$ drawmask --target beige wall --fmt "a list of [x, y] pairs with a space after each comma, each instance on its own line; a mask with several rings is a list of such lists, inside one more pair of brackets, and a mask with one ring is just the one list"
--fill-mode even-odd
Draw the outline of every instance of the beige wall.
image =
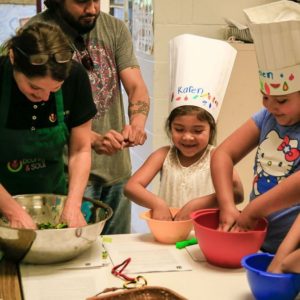
[[104, 13], [109, 13], [109, 10], [110, 0], [101, 0], [101, 11], [106, 12]]
[[[261, 95], [259, 89], [259, 85], [257, 67], [257, 63], [253, 44], [236, 44], [231, 44], [236, 48], [238, 52], [227, 90], [218, 120], [217, 129], [217, 143], [219, 144], [237, 128], [247, 120], [251, 115], [262, 107]], [[253, 163], [255, 152], [254, 150], [236, 166], [239, 173], [245, 189], [245, 198], [247, 201], [251, 188]]]

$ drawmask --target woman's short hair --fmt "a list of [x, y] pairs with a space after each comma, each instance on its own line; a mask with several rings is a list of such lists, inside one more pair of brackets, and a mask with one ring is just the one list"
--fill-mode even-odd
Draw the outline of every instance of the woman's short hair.
[[189, 105], [185, 105], [187, 106], [182, 106], [178, 107], [171, 111], [171, 112], [165, 123], [165, 129], [167, 133], [167, 134], [170, 138], [171, 128], [172, 124], [175, 118], [179, 116], [189, 115], [194, 114], [192, 115], [196, 115], [197, 119], [201, 121], [207, 121], [210, 127], [210, 133], [209, 144], [213, 144], [215, 139], [216, 133], [216, 123], [214, 119], [210, 113], [204, 109], [200, 107]]
[[[62, 63], [57, 62], [53, 54], [73, 51], [72, 47], [68, 39], [57, 25], [41, 22], [35, 22], [18, 30], [17, 34], [5, 43], [4, 48], [7, 51], [12, 50], [14, 55], [13, 68], [14, 70], [22, 73], [29, 78], [50, 76], [53, 80], [61, 81], [65, 80], [69, 75], [72, 63], [72, 60]], [[29, 57], [33, 55], [38, 55], [40, 54], [49, 54], [49, 59], [45, 64], [39, 65], [35, 65], [31, 63]]]

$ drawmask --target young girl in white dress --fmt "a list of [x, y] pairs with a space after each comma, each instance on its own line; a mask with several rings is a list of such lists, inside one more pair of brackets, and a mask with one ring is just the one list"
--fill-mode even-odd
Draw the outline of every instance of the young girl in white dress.
[[[183, 34], [174, 38], [170, 42], [170, 111], [165, 127], [172, 144], [171, 146], [165, 146], [153, 152], [145, 162], [129, 180], [124, 190], [126, 195], [137, 204], [152, 210], [152, 218], [162, 220], [172, 220], [170, 207], [180, 208], [173, 220], [179, 220], [189, 219], [191, 212], [200, 209], [216, 207], [217, 201], [211, 177], [210, 166], [211, 156], [214, 150], [213, 143], [216, 131], [216, 121], [221, 107], [236, 55], [236, 50], [226, 42], [199, 36], [187, 34]], [[238, 203], [243, 197], [243, 189], [237, 174], [234, 170], [232, 176], [234, 196]], [[160, 188], [157, 195], [146, 188], [159, 172], [161, 176]]]
[[[216, 125], [214, 119], [211, 114], [201, 107], [187, 105], [178, 107], [172, 110], [166, 122], [166, 130], [173, 144], [172, 146], [164, 146], [152, 153], [142, 166], [136, 172], [130, 179], [125, 187], [124, 191], [127, 196], [136, 203], [152, 210], [152, 219], [171, 220], [172, 216], [168, 207], [182, 208], [175, 216], [175, 220], [188, 219], [191, 212], [199, 209], [217, 207], [217, 201], [211, 178], [210, 167], [210, 160], [214, 147], [212, 146], [216, 131]], [[238, 202], [243, 198], [243, 190], [239, 179], [235, 171], [233, 174], [233, 181], [235, 197]], [[157, 196], [146, 188], [148, 185], [159, 172], [161, 172], [160, 188]]]

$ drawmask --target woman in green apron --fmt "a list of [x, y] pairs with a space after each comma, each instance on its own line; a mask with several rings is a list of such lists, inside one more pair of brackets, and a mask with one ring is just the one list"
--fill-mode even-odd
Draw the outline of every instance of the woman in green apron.
[[[85, 71], [80, 64], [72, 60], [73, 50], [65, 37], [58, 27], [44, 23], [39, 22], [22, 29], [3, 46], [7, 55], [0, 56], [0, 210], [8, 219], [12, 227], [36, 228], [36, 225], [31, 218], [11, 196], [19, 194], [44, 193], [67, 194], [67, 199], [61, 221], [66, 222], [69, 227], [80, 227], [86, 224], [80, 208], [82, 199], [90, 168], [91, 152], [90, 140], [91, 120], [96, 113], [96, 109], [93, 102], [89, 80]], [[64, 172], [63, 149], [68, 143], [68, 171], [69, 181], [67, 186]]]

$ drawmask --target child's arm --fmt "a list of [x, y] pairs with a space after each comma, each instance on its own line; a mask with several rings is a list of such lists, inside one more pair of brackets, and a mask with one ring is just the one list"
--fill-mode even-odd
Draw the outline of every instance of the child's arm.
[[249, 203], [244, 209], [237, 220], [237, 225], [239, 229], [244, 230], [250, 229], [255, 227], [256, 222], [259, 218], [267, 216], [274, 212], [284, 208], [287, 208], [295, 204], [299, 203], [300, 187], [300, 172], [298, 171], [293, 174], [265, 193], [261, 195]]
[[[218, 203], [217, 198], [215, 193], [212, 194], [193, 199], [184, 205], [176, 215], [175, 220], [183, 220], [190, 219], [190, 214], [195, 211], [201, 209], [211, 208], [215, 208], [218, 207]], [[237, 204], [243, 201], [243, 187], [237, 172], [233, 169], [233, 186], [234, 200], [236, 204]]]
[[217, 199], [215, 193], [212, 194], [193, 199], [186, 203], [178, 212], [175, 217], [175, 220], [185, 220], [190, 219], [190, 214], [195, 211], [200, 209], [213, 208], [217, 207], [218, 205]]
[[237, 163], [252, 150], [256, 147], [259, 141], [259, 130], [255, 123], [252, 119], [250, 119], [231, 135], [221, 144], [216, 149], [212, 156], [211, 163], [211, 169], [212, 177], [220, 209], [220, 222], [219, 229], [221, 230], [228, 231], [234, 224], [239, 215], [239, 211], [235, 206], [233, 186], [233, 166]]
[[156, 195], [146, 189], [148, 185], [162, 168], [165, 159], [170, 147], [168, 146], [159, 149], [152, 153], [144, 163], [132, 176], [127, 183], [124, 188], [124, 194], [133, 201], [139, 205], [147, 208], [152, 209], [152, 217], [156, 219], [172, 219], [168, 206], [165, 201]]
[[267, 271], [275, 273], [283, 273], [281, 272], [290, 273], [300, 273], [300, 217], [300, 213], [283, 241], [278, 249], [274, 258], [269, 266]]
[[243, 202], [244, 198], [244, 191], [242, 183], [240, 178], [239, 175], [235, 169], [233, 169], [233, 190], [234, 200], [235, 204], [239, 204]]

